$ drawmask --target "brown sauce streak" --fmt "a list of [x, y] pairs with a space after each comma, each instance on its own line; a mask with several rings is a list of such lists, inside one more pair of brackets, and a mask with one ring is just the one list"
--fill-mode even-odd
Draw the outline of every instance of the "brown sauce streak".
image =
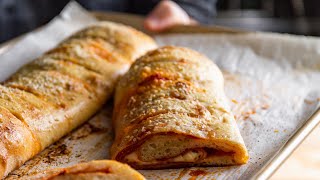
[[76, 140], [80, 139], [85, 138], [90, 135], [93, 134], [102, 133], [107, 131], [109, 129], [105, 128], [97, 127], [94, 125], [90, 123], [88, 123], [83, 126], [82, 126], [81, 130], [76, 133], [74, 133], [76, 134], [72, 136], [71, 135], [70, 140]]
[[189, 173], [189, 174], [191, 177], [190, 176], [189, 180], [193, 180], [197, 179], [198, 176], [204, 176], [208, 174], [209, 173], [205, 171], [200, 169], [196, 169], [198, 170], [191, 170]]
[[181, 180], [183, 177], [184, 176], [188, 173], [189, 169], [190, 168], [185, 168], [181, 171], [180, 172], [178, 178], [175, 179], [177, 180]]
[[52, 163], [50, 162], [56, 161], [57, 158], [64, 155], [68, 155], [70, 154], [70, 150], [68, 150], [66, 145], [64, 144], [62, 144], [56, 147], [51, 151], [47, 154], [43, 160], [43, 162], [48, 163]]

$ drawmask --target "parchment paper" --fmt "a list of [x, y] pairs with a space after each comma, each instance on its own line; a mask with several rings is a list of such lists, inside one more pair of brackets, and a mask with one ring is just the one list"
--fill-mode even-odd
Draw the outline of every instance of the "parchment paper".
[[[315, 110], [319, 106], [320, 96], [320, 38], [308, 37], [266, 33], [248, 33], [231, 35], [199, 34], [185, 35], [181, 34], [161, 35], [155, 37], [160, 46], [169, 44], [189, 47], [199, 51], [211, 58], [221, 69], [224, 73], [226, 94], [230, 99], [230, 106], [236, 117], [240, 130], [250, 154], [250, 159], [247, 165], [228, 167], [194, 168], [139, 171], [148, 179], [187, 179], [191, 178], [202, 179], [247, 179], [251, 177], [271, 158], [275, 155], [288, 139], [305, 121]], [[112, 142], [112, 129], [110, 124], [112, 108], [112, 102], [109, 102], [98, 114], [82, 126], [45, 150], [8, 177], [12, 179], [28, 174], [37, 173], [49, 168], [69, 166], [81, 162], [97, 159], [109, 159], [109, 147]], [[24, 37], [0, 56], [0, 81], [4, 80], [21, 66], [53, 47], [63, 38], [80, 29], [97, 21], [76, 3], [70, 3], [58, 17], [44, 27]]]

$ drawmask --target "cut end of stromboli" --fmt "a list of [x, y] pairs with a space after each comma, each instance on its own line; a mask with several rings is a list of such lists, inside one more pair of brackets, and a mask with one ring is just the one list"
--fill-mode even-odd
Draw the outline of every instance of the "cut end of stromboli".
[[111, 150], [112, 159], [127, 163], [138, 169], [151, 169], [172, 168], [196, 166], [224, 166], [245, 164], [248, 160], [248, 154], [234, 117], [229, 108], [223, 88], [223, 76], [220, 70], [211, 60], [192, 50], [185, 48], [170, 46], [166, 46], [149, 52], [134, 63], [129, 70], [120, 80], [116, 89], [113, 121], [116, 135]]

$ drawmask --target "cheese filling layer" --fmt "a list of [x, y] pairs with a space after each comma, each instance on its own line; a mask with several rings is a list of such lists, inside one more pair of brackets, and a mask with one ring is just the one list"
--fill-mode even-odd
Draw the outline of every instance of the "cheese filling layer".
[[161, 162], [162, 163], [187, 163], [208, 162], [217, 162], [225, 161], [227, 162], [234, 161], [234, 153], [232, 152], [227, 152], [221, 151], [211, 150], [212, 152], [204, 150], [205, 149], [191, 149], [193, 150], [189, 150], [182, 154], [175, 157], [171, 157], [166, 159], [157, 159], [149, 161], [144, 161], [139, 158], [139, 152], [135, 151], [125, 156], [125, 161], [129, 163], [134, 162], [132, 163], [145, 164], [156, 164]]
[[125, 160], [129, 162], [149, 163], [152, 163], [160, 161], [163, 162], [163, 161], [170, 162], [194, 162], [203, 158], [205, 158], [206, 154], [204, 151], [198, 151], [190, 150], [183, 154], [175, 157], [164, 160], [155, 160], [146, 162], [139, 159], [138, 154], [136, 151], [131, 153], [125, 157]]

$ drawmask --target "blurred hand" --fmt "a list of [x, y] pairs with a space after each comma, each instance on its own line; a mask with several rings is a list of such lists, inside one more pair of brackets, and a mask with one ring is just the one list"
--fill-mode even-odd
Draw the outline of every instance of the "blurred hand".
[[193, 25], [197, 24], [197, 22], [188, 16], [188, 15], [179, 5], [172, 1], [168, 0], [162, 0], [149, 14], [146, 18], [144, 22], [144, 27], [148, 30], [158, 32], [165, 30], [175, 25]]

